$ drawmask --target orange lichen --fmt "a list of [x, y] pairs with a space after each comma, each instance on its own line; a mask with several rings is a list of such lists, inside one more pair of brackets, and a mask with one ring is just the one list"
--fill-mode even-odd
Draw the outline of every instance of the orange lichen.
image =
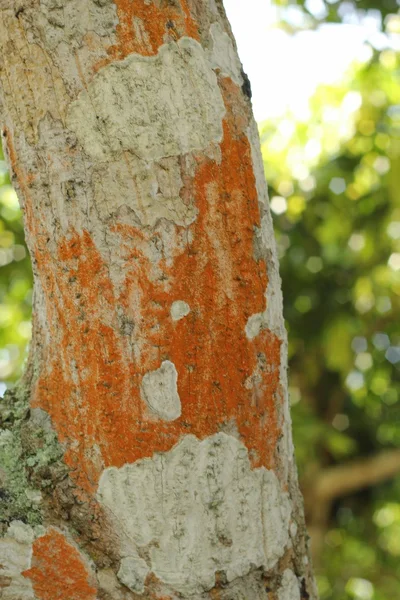
[[50, 529], [45, 535], [36, 539], [33, 545], [32, 567], [21, 573], [32, 581], [35, 597], [39, 600], [96, 600], [96, 590], [89, 582], [89, 572], [79, 551], [67, 541], [63, 534], [54, 529]]
[[149, 56], [157, 54], [159, 47], [169, 39], [176, 40], [183, 36], [199, 39], [198, 27], [192, 17], [186, 0], [161, 3], [156, 0], [115, 0], [119, 22], [116, 29], [117, 43], [108, 49], [109, 59], [103, 60], [97, 65], [97, 69], [116, 59], [120, 60], [133, 53]]
[[[66, 446], [65, 459], [77, 484], [89, 493], [95, 492], [100, 474], [105, 467], [122, 465], [170, 448], [184, 435], [189, 433], [204, 438], [222, 429], [235, 427], [249, 450], [253, 466], [273, 467], [277, 442], [281, 433], [281, 392], [279, 374], [281, 340], [266, 329], [250, 341], [246, 336], [245, 327], [249, 317], [265, 310], [266, 262], [253, 258], [253, 238], [260, 219], [250, 146], [245, 131], [245, 119], [234, 108], [238, 95], [237, 87], [225, 80], [223, 87], [227, 108], [220, 162], [201, 155], [196, 157], [197, 165], [195, 176], [183, 173], [182, 199], [194, 196], [199, 215], [190, 228], [186, 249], [175, 246], [172, 260], [160, 259], [155, 267], [146, 250], [160, 237], [160, 232], [119, 223], [109, 226], [108, 234], [119, 249], [118, 268], [123, 270], [122, 282], [116, 286], [112, 281], [113, 264], [105, 262], [88, 231], [71, 233], [59, 246], [58, 255], [53, 259], [45, 251], [36, 253], [37, 267], [46, 298], [49, 327], [56, 346], [48, 350], [48, 364], [38, 380], [33, 404], [49, 412], [60, 439]], [[165, 422], [150, 413], [140, 394], [140, 385], [144, 373], [158, 368], [163, 360], [173, 361], [178, 373], [178, 389], [182, 406], [182, 416], [172, 422]], [[172, 321], [169, 308], [176, 299], [189, 303], [191, 313], [180, 321]]]

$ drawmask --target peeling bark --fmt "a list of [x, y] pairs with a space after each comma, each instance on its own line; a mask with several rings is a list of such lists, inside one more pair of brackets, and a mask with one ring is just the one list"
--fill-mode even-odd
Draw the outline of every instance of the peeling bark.
[[[0, 435], [0, 455], [8, 459], [1, 485], [10, 500], [0, 517], [3, 526], [0, 553], [12, 557], [0, 562], [0, 585], [5, 599], [70, 600], [189, 597], [193, 598], [294, 600], [317, 597], [309, 563], [301, 500], [293, 458], [286, 380], [286, 336], [283, 323], [279, 273], [257, 132], [251, 111], [249, 87], [220, 0], [0, 0], [0, 102], [3, 146], [24, 213], [25, 230], [35, 276], [33, 335], [29, 361], [17, 401], [9, 395], [2, 416], [4, 430]], [[19, 451], [15, 465], [7, 453], [12, 439]]]

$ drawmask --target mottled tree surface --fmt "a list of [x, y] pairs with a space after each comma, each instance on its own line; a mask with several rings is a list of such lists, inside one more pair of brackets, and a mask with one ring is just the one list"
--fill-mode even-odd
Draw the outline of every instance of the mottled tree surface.
[[190, 597], [195, 598], [294, 600], [316, 598], [306, 548], [302, 509], [294, 466], [287, 398], [285, 332], [283, 327], [280, 282], [256, 127], [251, 113], [250, 92], [221, 3], [191, 0], [0, 0], [1, 113], [3, 146], [23, 208], [27, 241], [32, 257], [35, 279], [33, 339], [26, 373], [17, 391], [6, 399], [6, 427], [0, 438], [4, 489], [3, 536], [0, 540], [0, 582], [4, 599], [69, 600]]

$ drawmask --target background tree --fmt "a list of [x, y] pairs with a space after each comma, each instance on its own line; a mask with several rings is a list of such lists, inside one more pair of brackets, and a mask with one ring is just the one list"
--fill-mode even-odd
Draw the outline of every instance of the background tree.
[[397, 0], [275, 0], [274, 4], [279, 8], [282, 19], [282, 25], [293, 31], [298, 31], [298, 25], [293, 28], [293, 22], [291, 18], [292, 11], [295, 10], [298, 16], [302, 17], [303, 22], [301, 28], [307, 28], [317, 27], [322, 24], [327, 23], [356, 23], [366, 17], [378, 17], [382, 28], [387, 27], [388, 23], [397, 21], [398, 8], [398, 4]]
[[[313, 539], [322, 598], [386, 599], [399, 597], [399, 469], [399, 369], [400, 365], [398, 315], [399, 311], [400, 228], [398, 168], [400, 154], [399, 131], [399, 57], [391, 47], [390, 32], [394, 30], [397, 17], [388, 6], [374, 3], [370, 8], [381, 9], [388, 36], [379, 50], [366, 47], [363, 61], [356, 62], [341, 84], [321, 87], [312, 100], [310, 118], [302, 122], [289, 114], [278, 123], [267, 123], [262, 127], [263, 154], [278, 240], [287, 324], [289, 332], [290, 378], [295, 440], [311, 535]], [[349, 3], [327, 4], [332, 18], [339, 13], [353, 19], [362, 19], [366, 13], [352, 11]]]
[[[286, 378], [286, 346], [278, 268], [257, 131], [251, 112], [249, 84], [236, 53], [234, 41], [221, 3], [106, 0], [64, 0], [21, 3], [0, 0], [0, 107], [4, 153], [23, 208], [26, 237], [33, 263], [34, 281], [32, 342], [22, 381], [4, 395], [0, 440], [1, 494], [0, 583], [4, 599], [75, 600], [146, 598], [243, 598], [287, 600], [316, 597], [307, 552], [302, 507], [293, 460]], [[4, 210], [10, 228], [4, 262], [24, 257], [12, 221], [12, 194]], [[20, 298], [26, 302], [26, 285], [20, 284]]]

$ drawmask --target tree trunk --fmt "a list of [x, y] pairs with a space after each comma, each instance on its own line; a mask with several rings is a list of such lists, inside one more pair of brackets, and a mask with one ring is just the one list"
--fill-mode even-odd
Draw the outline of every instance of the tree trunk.
[[4, 599], [75, 600], [188, 597], [193, 598], [295, 600], [316, 597], [308, 559], [302, 509], [294, 464], [287, 399], [286, 352], [279, 274], [256, 126], [251, 114], [250, 89], [220, 0], [0, 0], [1, 113], [3, 146], [24, 213], [25, 230], [35, 276], [33, 334], [26, 374], [16, 391], [8, 394], [2, 408], [3, 430], [0, 437], [3, 536], [0, 540], [0, 586]]

